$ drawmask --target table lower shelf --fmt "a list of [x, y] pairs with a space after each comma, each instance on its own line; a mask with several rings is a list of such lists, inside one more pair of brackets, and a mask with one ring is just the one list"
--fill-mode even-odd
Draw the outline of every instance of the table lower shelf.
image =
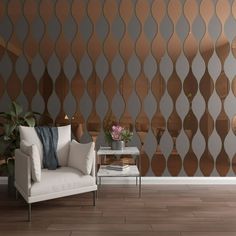
[[114, 170], [108, 169], [106, 165], [101, 165], [98, 171], [97, 176], [98, 177], [139, 177], [140, 175], [140, 173], [137, 166], [135, 165], [129, 165], [129, 167], [128, 168], [121, 171], [119, 170]]
[[[140, 186], [139, 187], [139, 199], [141, 196], [141, 176], [138, 167], [135, 165], [129, 165], [129, 167], [128, 168], [121, 171], [119, 170], [114, 170], [108, 169], [106, 165], [101, 165], [97, 173], [98, 193], [101, 185], [101, 179], [104, 177], [135, 177], [136, 179], [136, 185]], [[98, 198], [98, 194], [97, 192], [97, 196]], [[139, 178], [139, 182], [138, 180]]]

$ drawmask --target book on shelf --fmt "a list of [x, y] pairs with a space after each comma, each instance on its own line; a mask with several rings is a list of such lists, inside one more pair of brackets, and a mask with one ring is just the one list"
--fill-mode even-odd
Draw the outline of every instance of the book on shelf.
[[112, 162], [111, 164], [106, 166], [107, 169], [114, 170], [118, 170], [120, 171], [125, 170], [129, 168], [129, 165], [124, 163], [120, 161], [114, 161], [116, 162]]
[[100, 150], [111, 150], [111, 147], [107, 146], [100, 146]]

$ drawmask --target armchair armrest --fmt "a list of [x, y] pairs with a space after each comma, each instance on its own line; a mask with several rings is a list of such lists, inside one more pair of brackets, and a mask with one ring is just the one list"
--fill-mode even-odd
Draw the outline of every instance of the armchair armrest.
[[27, 201], [29, 194], [29, 190], [31, 186], [31, 174], [30, 161], [30, 157], [23, 153], [20, 149], [16, 149], [15, 154], [15, 186], [25, 199]]

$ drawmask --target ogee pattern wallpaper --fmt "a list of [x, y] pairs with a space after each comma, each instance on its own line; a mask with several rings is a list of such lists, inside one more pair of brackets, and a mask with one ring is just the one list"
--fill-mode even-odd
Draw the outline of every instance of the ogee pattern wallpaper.
[[236, 170], [235, 162], [236, 100], [236, 1], [230, 0], [80, 0], [0, 0], [0, 110], [6, 110], [12, 99], [24, 105], [25, 109], [30, 109], [44, 113], [43, 124], [63, 124], [72, 123], [74, 136], [83, 141], [95, 139], [97, 148], [104, 143], [103, 126], [110, 120], [116, 120], [133, 130], [134, 136], [130, 145], [136, 145], [142, 150], [142, 174], [149, 176], [235, 176]]

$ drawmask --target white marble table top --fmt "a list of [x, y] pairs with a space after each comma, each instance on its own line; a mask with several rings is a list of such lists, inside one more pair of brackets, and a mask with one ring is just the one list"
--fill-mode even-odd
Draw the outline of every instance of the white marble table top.
[[113, 150], [110, 148], [106, 147], [102, 147], [97, 151], [97, 155], [140, 155], [140, 152], [138, 148], [136, 147], [126, 147], [122, 150]]

